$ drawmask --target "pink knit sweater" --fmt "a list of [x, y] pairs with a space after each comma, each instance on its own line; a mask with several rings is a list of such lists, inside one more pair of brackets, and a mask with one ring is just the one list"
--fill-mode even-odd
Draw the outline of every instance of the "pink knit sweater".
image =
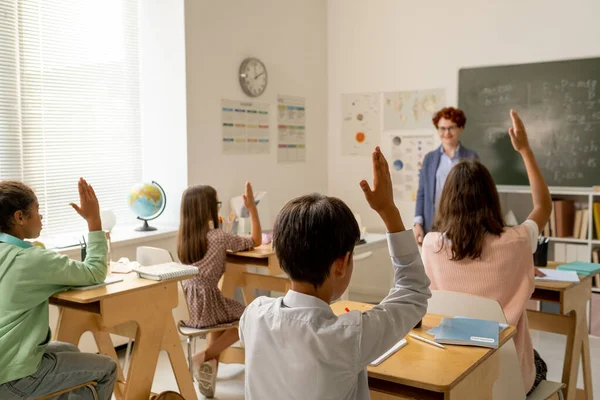
[[428, 233], [424, 239], [422, 256], [426, 272], [431, 281], [430, 289], [466, 293], [497, 300], [503, 309], [509, 324], [518, 327], [514, 340], [522, 371], [525, 389], [527, 393], [533, 385], [535, 378], [533, 347], [528, 327], [526, 304], [534, 291], [534, 271], [530, 230], [528, 226], [507, 227], [501, 237], [490, 235], [486, 236], [481, 258], [476, 260], [466, 259], [459, 261], [452, 261], [448, 245], [440, 253], [441, 233]]

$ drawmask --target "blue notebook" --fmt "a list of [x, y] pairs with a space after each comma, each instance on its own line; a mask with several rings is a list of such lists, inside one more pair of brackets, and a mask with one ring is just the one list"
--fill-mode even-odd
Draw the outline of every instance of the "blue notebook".
[[581, 262], [577, 261], [566, 264], [561, 265], [557, 267], [557, 270], [570, 271], [574, 271], [578, 273], [576, 274], [582, 275], [586, 275], [594, 274], [600, 272], [600, 264], [585, 262]]
[[[499, 327], [499, 333], [500, 333], [504, 330], [509, 327], [509, 325], [505, 323], [498, 323]], [[438, 327], [433, 327], [435, 328], [430, 329], [427, 333], [433, 336], [437, 333]], [[461, 316], [456, 316], [453, 318], [458, 318], [473, 319], [473, 318]]]
[[466, 318], [443, 318], [440, 324], [435, 331], [435, 342], [443, 344], [460, 345], [474, 346], [492, 348], [497, 348], [499, 339], [500, 325], [498, 322]]

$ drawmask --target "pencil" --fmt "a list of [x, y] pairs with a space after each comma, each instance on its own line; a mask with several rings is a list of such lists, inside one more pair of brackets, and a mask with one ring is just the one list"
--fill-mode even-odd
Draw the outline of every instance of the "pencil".
[[425, 338], [415, 334], [411, 333], [409, 333], [409, 336], [415, 339], [429, 344], [440, 348], [445, 349], [445, 347], [444, 346], [440, 344]]

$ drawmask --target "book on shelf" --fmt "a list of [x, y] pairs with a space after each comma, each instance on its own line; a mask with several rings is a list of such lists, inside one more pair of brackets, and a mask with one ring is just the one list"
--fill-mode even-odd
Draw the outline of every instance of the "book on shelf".
[[581, 230], [583, 214], [583, 210], [579, 209], [576, 212], [574, 226], [574, 237], [578, 237]]
[[582, 218], [581, 229], [579, 233], [579, 239], [583, 239], [583, 240], [587, 239], [588, 235], [589, 217], [589, 210], [587, 209], [583, 209], [582, 212]]
[[596, 239], [600, 239], [600, 202], [597, 202], [593, 203], [593, 217], [595, 228], [595, 237]]
[[552, 205], [552, 208], [550, 218], [550, 222], [549, 220], [550, 226], [550, 235], [552, 236], [556, 236], [556, 224], [555, 207], [555, 203], [553, 201]]
[[555, 236], [563, 238], [570, 237], [574, 236], [575, 208], [575, 200], [557, 200], [553, 202], [554, 213], [556, 221], [555, 222], [556, 229]]

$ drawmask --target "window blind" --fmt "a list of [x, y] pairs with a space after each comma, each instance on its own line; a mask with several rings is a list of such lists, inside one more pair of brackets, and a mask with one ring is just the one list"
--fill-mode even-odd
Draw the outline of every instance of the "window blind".
[[10, 1], [2, 0], [0, 26], [0, 138], [1, 149], [0, 179], [21, 179], [36, 191], [44, 219], [44, 235], [82, 231], [86, 224], [69, 206], [69, 202], [78, 201], [77, 180], [82, 175], [95, 188], [102, 209], [113, 210], [120, 224], [136, 218], [128, 208], [127, 198], [130, 188], [142, 178], [138, 36], [138, 0], [20, 0]]

